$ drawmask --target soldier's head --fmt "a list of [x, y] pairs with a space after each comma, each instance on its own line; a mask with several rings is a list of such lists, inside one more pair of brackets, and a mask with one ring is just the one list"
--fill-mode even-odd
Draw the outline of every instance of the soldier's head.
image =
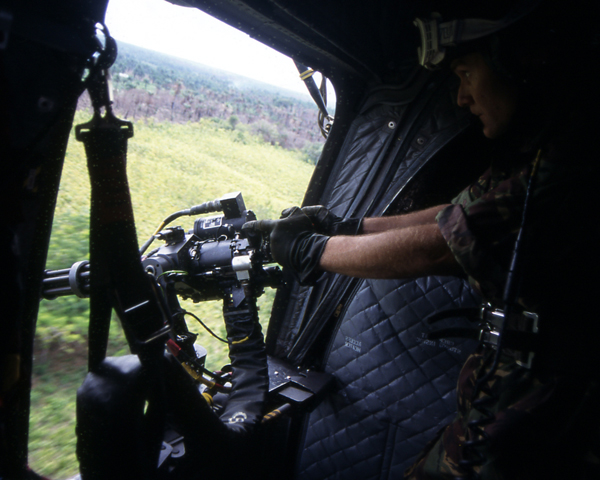
[[483, 127], [483, 134], [490, 139], [498, 138], [508, 130], [516, 110], [518, 96], [516, 87], [512, 83], [505, 80], [490, 67], [481, 53], [475, 52], [456, 58], [452, 62], [450, 67], [460, 80], [457, 96], [457, 104], [462, 107], [469, 108], [470, 112], [479, 118]]
[[[530, 139], [546, 136], [562, 111], [578, 100], [571, 87], [573, 72], [580, 80], [591, 75], [584, 66], [597, 54], [592, 35], [592, 23], [580, 9], [576, 0], [567, 8], [563, 2], [548, 0], [516, 0], [512, 2], [476, 2], [464, 0], [455, 3], [445, 11], [425, 19], [418, 19], [414, 22], [419, 28], [421, 40], [418, 59], [422, 65], [431, 69], [449, 67], [459, 76], [460, 82], [457, 98], [458, 105], [466, 107], [481, 120], [484, 134], [490, 138], [497, 138], [510, 130]], [[462, 10], [456, 6], [464, 3]]]

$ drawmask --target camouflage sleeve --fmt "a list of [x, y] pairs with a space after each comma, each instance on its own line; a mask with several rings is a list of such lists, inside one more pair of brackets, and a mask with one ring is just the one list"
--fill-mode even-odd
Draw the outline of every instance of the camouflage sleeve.
[[512, 248], [521, 221], [523, 204], [529, 176], [530, 164], [514, 175], [495, 175], [489, 170], [476, 182], [464, 190], [452, 200], [452, 204], [440, 212], [437, 217], [437, 222], [442, 233], [458, 262], [467, 274], [472, 285], [489, 300], [501, 299], [506, 270], [512, 252]]

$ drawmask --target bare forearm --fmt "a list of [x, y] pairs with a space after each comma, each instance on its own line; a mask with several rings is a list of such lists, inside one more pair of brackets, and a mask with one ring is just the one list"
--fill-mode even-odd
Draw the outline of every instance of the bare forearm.
[[411, 227], [421, 225], [432, 225], [436, 223], [435, 218], [440, 211], [448, 205], [440, 205], [431, 208], [407, 214], [388, 217], [365, 218], [362, 223], [361, 234], [369, 234], [382, 232], [390, 230]]
[[338, 236], [330, 238], [320, 259], [320, 267], [324, 270], [361, 278], [411, 278], [435, 274], [440, 275], [459, 274], [461, 270], [435, 223], [434, 224], [410, 226], [369, 235], [349, 236]]

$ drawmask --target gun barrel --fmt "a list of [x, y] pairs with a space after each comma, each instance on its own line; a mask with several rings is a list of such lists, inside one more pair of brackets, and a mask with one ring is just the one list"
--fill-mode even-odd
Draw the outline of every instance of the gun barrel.
[[76, 295], [81, 298], [87, 298], [89, 295], [89, 261], [82, 261], [74, 263], [69, 269], [51, 270], [46, 271], [42, 283], [42, 297], [46, 299], [53, 299], [59, 296]]

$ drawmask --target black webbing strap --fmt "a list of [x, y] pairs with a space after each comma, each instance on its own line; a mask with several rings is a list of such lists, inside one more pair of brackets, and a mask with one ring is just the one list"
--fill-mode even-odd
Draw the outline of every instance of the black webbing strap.
[[[144, 419], [144, 436], [140, 440], [139, 458], [131, 460], [141, 465], [140, 478], [152, 478], [155, 474], [163, 433], [165, 412], [164, 389], [164, 337], [169, 331], [163, 306], [142, 266], [136, 234], [126, 169], [127, 159], [127, 140], [133, 136], [133, 124], [116, 119], [112, 112], [108, 76], [108, 70], [116, 58], [117, 47], [106, 26], [102, 26], [105, 38], [105, 46], [96, 62], [90, 69], [90, 76], [86, 82], [94, 110], [94, 116], [90, 122], [76, 127], [76, 138], [84, 143], [90, 176], [92, 204], [90, 214], [90, 286], [89, 369], [94, 372], [106, 355], [111, 307], [115, 310], [120, 319], [132, 352], [138, 355], [146, 378], [146, 393], [148, 405]], [[106, 115], [102, 117], [99, 110], [106, 107]]]
[[[133, 352], [139, 355], [142, 362], [160, 348], [161, 356], [164, 349], [163, 342], [154, 342], [167, 334], [164, 308], [153, 284], [143, 269], [139, 252], [126, 170], [127, 140], [133, 136], [133, 124], [117, 119], [112, 112], [108, 78], [108, 69], [117, 55], [116, 44], [103, 25], [106, 45], [95, 66], [91, 68], [90, 78], [86, 81], [94, 109], [94, 116], [90, 122], [76, 126], [76, 138], [85, 144], [91, 188], [90, 249], [91, 259], [90, 266], [91, 300], [93, 308], [90, 340], [93, 349], [90, 361], [91, 369], [105, 357], [108, 326], [108, 310], [105, 305], [108, 300], [120, 318], [129, 344]], [[100, 112], [102, 108], [107, 109], [103, 118]], [[157, 348], [152, 347], [156, 343], [162, 344]]]
[[299, 72], [301, 78], [304, 82], [308, 89], [309, 93], [315, 102], [320, 111], [326, 116], [328, 116], [328, 112], [320, 91], [313, 77], [314, 71], [310, 68], [299, 62], [295, 61], [294, 62]]
[[92, 121], [76, 127], [76, 138], [83, 142], [85, 147], [91, 184], [90, 253], [90, 309], [90, 370], [94, 370], [105, 357], [110, 317], [110, 306], [114, 308], [120, 319], [132, 352], [138, 355], [145, 371], [148, 405], [145, 428], [147, 434], [142, 440], [142, 451], [140, 456], [144, 478], [151, 478], [155, 472], [162, 438], [164, 417], [163, 368], [165, 322], [163, 310], [141, 263], [135, 229], [133, 213], [126, 172], [126, 159], [127, 141], [133, 134], [132, 123], [119, 121], [108, 108], [103, 119], [97, 111]]
[[333, 121], [333, 117], [329, 115], [326, 105], [327, 101], [326, 96], [326, 86], [325, 77], [323, 77], [321, 88], [318, 87], [313, 77], [315, 71], [312, 69], [299, 62], [294, 60], [294, 62], [299, 72], [301, 80], [303, 80], [311, 96], [315, 102], [319, 110], [318, 123], [324, 137], [327, 138], [331, 125]]
[[91, 122], [76, 127], [76, 138], [84, 143], [87, 157], [91, 186], [90, 239], [90, 344], [89, 367], [92, 372], [105, 357], [108, 338], [111, 305], [115, 310], [120, 319], [132, 352], [138, 355], [145, 371], [148, 405], [145, 420], [145, 434], [141, 441], [139, 460], [143, 478], [151, 478], [155, 473], [163, 433], [164, 413], [163, 374], [164, 334], [168, 332], [162, 307], [150, 281], [141, 264], [126, 171], [127, 140], [133, 135], [132, 123], [117, 120], [108, 104], [106, 115], [101, 118], [98, 107]]

